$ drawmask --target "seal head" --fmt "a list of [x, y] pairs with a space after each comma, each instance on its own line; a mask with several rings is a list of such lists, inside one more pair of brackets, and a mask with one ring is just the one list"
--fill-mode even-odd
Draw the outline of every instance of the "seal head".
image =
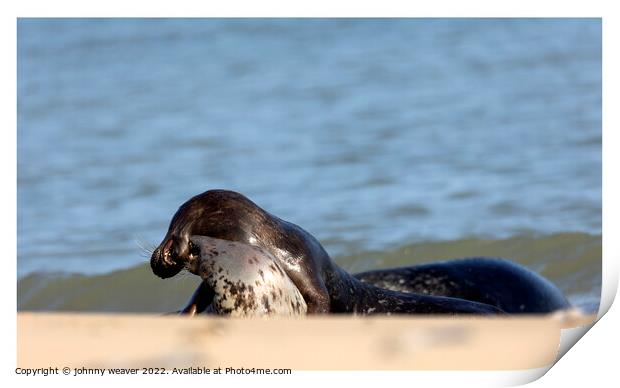
[[180, 272], [189, 258], [191, 249], [190, 236], [195, 235], [206, 235], [232, 241], [247, 241], [249, 222], [244, 222], [244, 218], [239, 215], [245, 213], [249, 217], [253, 218], [257, 216], [248, 211], [252, 207], [242, 206], [244, 197], [234, 192], [226, 192], [225, 197], [221, 190], [211, 190], [196, 196], [181, 205], [171, 220], [168, 230], [162, 242], [152, 253], [150, 264], [154, 274], [164, 279], [172, 277]]
[[190, 240], [191, 235], [206, 236], [260, 247], [266, 250], [279, 261], [286, 273], [304, 297], [308, 305], [308, 311], [314, 313], [326, 313], [330, 311], [330, 298], [324, 279], [325, 273], [332, 270], [332, 261], [321, 245], [313, 236], [296, 225], [282, 220], [264, 210], [241, 194], [226, 190], [209, 190], [190, 199], [179, 208], [171, 220], [168, 230], [162, 242], [153, 252], [150, 263], [154, 274], [162, 278], [168, 278], [178, 274], [188, 260], [191, 249]]

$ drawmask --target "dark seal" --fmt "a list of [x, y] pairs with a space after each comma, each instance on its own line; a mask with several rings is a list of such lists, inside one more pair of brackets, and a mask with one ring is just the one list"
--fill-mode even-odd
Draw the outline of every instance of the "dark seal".
[[[190, 239], [192, 235], [200, 235], [262, 247], [278, 260], [287, 275], [303, 296], [309, 313], [408, 314], [423, 313], [467, 314], [493, 314], [502, 312], [499, 308], [478, 302], [448, 297], [405, 293], [376, 287], [362, 282], [337, 266], [315, 238], [297, 225], [284, 221], [262, 209], [241, 194], [224, 190], [210, 190], [192, 198], [182, 205], [172, 218], [168, 231], [162, 242], [154, 251], [151, 258], [151, 266], [154, 273], [163, 279], [176, 275], [190, 259]], [[193, 297], [197, 299], [185, 309], [201, 310], [197, 306], [206, 306], [202, 296], [209, 290], [203, 283]]]
[[305, 315], [307, 307], [302, 295], [282, 269], [277, 259], [260, 247], [202, 236], [191, 236], [189, 258], [184, 267], [190, 272], [201, 277], [206, 291], [210, 296], [210, 303], [206, 306], [205, 311], [220, 315], [239, 317], [282, 316], [300, 316]]
[[379, 287], [397, 291], [439, 296], [446, 296], [474, 301], [495, 306], [508, 313], [545, 313], [571, 308], [570, 304], [558, 288], [539, 274], [505, 259], [478, 257], [451, 260], [413, 266], [370, 271], [354, 275], [360, 280]]

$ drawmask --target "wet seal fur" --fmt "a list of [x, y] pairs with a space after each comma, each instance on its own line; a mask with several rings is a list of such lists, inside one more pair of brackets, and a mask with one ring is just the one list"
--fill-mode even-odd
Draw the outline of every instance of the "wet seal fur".
[[276, 259], [270, 254], [260, 247], [202, 236], [191, 236], [189, 261], [184, 265], [190, 272], [201, 277], [211, 296], [211, 303], [205, 308], [206, 312], [236, 317], [279, 316], [298, 316], [306, 314], [307, 307], [302, 295], [285, 273]]
[[[498, 307], [457, 298], [406, 293], [379, 288], [362, 282], [339, 267], [334, 263], [318, 241], [310, 234], [298, 226], [270, 214], [239, 193], [223, 190], [210, 190], [194, 197], [183, 204], [173, 216], [167, 233], [162, 242], [154, 251], [151, 258], [151, 266], [155, 275], [166, 278], [176, 275], [189, 260], [191, 235], [200, 235], [257, 246], [262, 248], [276, 258], [290, 279], [306, 301], [308, 313], [405, 314], [428, 313], [457, 314], [492, 314], [503, 313]], [[208, 287], [203, 283], [193, 296], [193, 300], [183, 312], [193, 311], [198, 312], [206, 304], [204, 300], [208, 295]]]
[[379, 287], [401, 292], [416, 293], [427, 295], [446, 296], [479, 302], [495, 306], [508, 313], [514, 314], [523, 313], [529, 314], [548, 313], [558, 310], [566, 310], [572, 307], [560, 290], [548, 280], [535, 272], [513, 262], [501, 258], [475, 257], [471, 258], [456, 259], [412, 266], [369, 271], [355, 275], [359, 280]]

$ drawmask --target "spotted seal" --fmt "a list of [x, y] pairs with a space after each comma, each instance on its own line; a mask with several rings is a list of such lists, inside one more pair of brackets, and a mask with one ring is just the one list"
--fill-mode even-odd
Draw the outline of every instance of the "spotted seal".
[[307, 307], [302, 295], [285, 273], [276, 259], [269, 253], [260, 247], [202, 236], [190, 236], [189, 253], [185, 268], [190, 272], [201, 277], [210, 297], [204, 298], [211, 301], [205, 307], [205, 311], [234, 317], [281, 316], [296, 316], [305, 315]]

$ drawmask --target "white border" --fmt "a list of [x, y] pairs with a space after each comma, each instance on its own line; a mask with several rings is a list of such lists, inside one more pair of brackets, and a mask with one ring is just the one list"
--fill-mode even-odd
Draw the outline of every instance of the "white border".
[[[414, 2], [406, 1], [331, 1], [319, 0], [304, 3], [272, 0], [199, 2], [178, 1], [121, 1], [91, 2], [60, 0], [51, 2], [23, 0], [16, 4], [2, 4], [2, 49], [6, 59], [2, 61], [3, 93], [2, 116], [3, 120], [1, 166], [4, 184], [2, 207], [3, 220], [2, 235], [6, 243], [3, 271], [12, 274], [16, 274], [15, 256], [16, 183], [15, 102], [16, 17], [87, 16], [267, 16], [282, 17], [289, 16], [403, 17], [410, 16], [446, 17], [604, 17], [604, 113], [603, 176], [604, 182], [603, 255], [604, 277], [601, 308], [601, 313], [607, 311], [617, 293], [619, 244], [618, 204], [609, 198], [620, 198], [617, 175], [612, 166], [620, 166], [618, 159], [618, 121], [613, 106], [617, 104], [617, 74], [609, 69], [620, 69], [617, 53], [618, 20], [613, 11], [613, 2], [597, 1], [573, 1], [547, 2], [528, 0], [505, 2], [486, 0]], [[535, 382], [537, 386], [614, 381], [616, 366], [611, 353], [617, 353], [618, 337], [618, 315], [616, 307], [571, 351], [543, 378]], [[303, 385], [324, 382], [332, 384], [355, 385], [363, 382], [388, 386], [398, 384], [425, 383], [432, 386], [479, 386], [496, 385], [501, 381], [526, 382], [515, 376], [515, 372], [428, 372], [386, 373], [370, 372], [366, 373], [313, 373], [303, 376]], [[12, 367], [15, 363], [15, 319], [3, 319], [2, 323], [3, 347], [2, 361], [4, 377], [15, 378]], [[10, 318], [15, 310], [15, 283], [6, 280], [2, 285], [3, 304]], [[240, 377], [244, 384], [264, 383], [290, 386], [292, 380], [246, 377]], [[84, 380], [46, 379], [45, 384], [84, 385]], [[520, 373], [530, 378], [543, 372], [538, 370]], [[95, 385], [109, 384], [107, 379], [88, 382]], [[148, 383], [169, 384], [165, 379]], [[115, 379], [119, 384], [132, 381]], [[217, 383], [203, 380], [204, 384]], [[23, 384], [23, 379], [14, 384]], [[297, 386], [301, 379], [295, 379]]]

